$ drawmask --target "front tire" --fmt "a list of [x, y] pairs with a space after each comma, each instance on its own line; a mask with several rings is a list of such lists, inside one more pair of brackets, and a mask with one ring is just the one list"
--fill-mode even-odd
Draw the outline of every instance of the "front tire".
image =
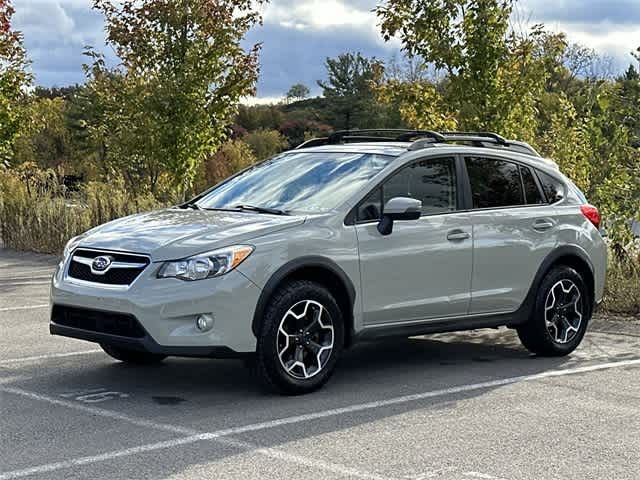
[[146, 365], [158, 363], [164, 360], [166, 357], [165, 355], [155, 354], [122, 348], [106, 344], [101, 344], [102, 349], [110, 356], [115, 359], [125, 363], [142, 365]]
[[342, 313], [334, 297], [324, 286], [308, 280], [298, 280], [287, 283], [277, 290], [266, 309], [257, 344], [256, 359], [256, 373], [262, 384], [270, 390], [287, 395], [298, 395], [308, 393], [318, 389], [328, 381], [342, 352], [344, 343], [344, 323]]
[[569, 354], [577, 348], [585, 335], [592, 312], [592, 301], [585, 283], [578, 272], [567, 266], [559, 266], [552, 269], [544, 278], [539, 287], [535, 300], [534, 309], [528, 321], [517, 329], [518, 335], [522, 343], [529, 351], [542, 356], [564, 356]]

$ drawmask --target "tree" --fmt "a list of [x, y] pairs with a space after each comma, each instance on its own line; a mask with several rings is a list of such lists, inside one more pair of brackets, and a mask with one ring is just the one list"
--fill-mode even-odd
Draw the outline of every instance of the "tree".
[[94, 0], [94, 8], [102, 12], [106, 19], [107, 42], [114, 50], [122, 64], [110, 70], [101, 55], [93, 50], [87, 51], [93, 63], [86, 67], [91, 94], [99, 105], [98, 123], [91, 126], [94, 134], [103, 135], [109, 165], [112, 170], [123, 173], [130, 187], [136, 190], [148, 189], [156, 193], [161, 182], [177, 192], [186, 192], [192, 184], [200, 164], [224, 142], [241, 97], [253, 94], [258, 70], [257, 57], [260, 45], [255, 45], [246, 52], [240, 44], [246, 32], [260, 20], [259, 14], [253, 9], [263, 1], [238, 0]]
[[288, 91], [286, 95], [287, 101], [299, 101], [303, 100], [309, 96], [310, 92], [309, 88], [302, 84], [294, 84]]
[[411, 57], [418, 56], [438, 69], [447, 71], [448, 76], [449, 100], [455, 109], [462, 128], [489, 129], [500, 112], [495, 101], [501, 89], [500, 71], [509, 56], [507, 37], [513, 0], [456, 0], [425, 2], [418, 0], [388, 0], [376, 10], [381, 22], [383, 36], [388, 42], [394, 35], [399, 35], [405, 52]]
[[29, 64], [23, 44], [23, 38], [21, 33], [12, 29], [11, 22], [14, 10], [9, 0], [0, 0], [0, 165], [7, 165], [11, 155], [12, 147], [20, 132], [21, 119], [20, 112], [20, 102], [24, 98], [26, 87], [31, 83], [31, 75], [26, 71]]
[[258, 130], [246, 134], [242, 139], [251, 149], [255, 158], [260, 161], [271, 157], [285, 150], [288, 146], [287, 140], [281, 133], [276, 130]]
[[335, 127], [339, 129], [351, 129], [355, 127], [361, 128], [375, 125], [376, 121], [375, 100], [372, 84], [375, 66], [381, 63], [374, 58], [367, 58], [358, 53], [345, 53], [334, 59], [326, 58], [326, 65], [328, 78], [326, 82], [318, 80], [318, 84], [323, 90], [323, 94], [328, 100], [333, 113]]

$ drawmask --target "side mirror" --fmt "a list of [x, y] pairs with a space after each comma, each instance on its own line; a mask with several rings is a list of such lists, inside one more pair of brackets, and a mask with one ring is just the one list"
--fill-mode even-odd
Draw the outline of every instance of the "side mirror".
[[385, 235], [392, 234], [394, 221], [404, 221], [417, 220], [421, 217], [422, 207], [422, 201], [404, 197], [394, 197], [385, 204], [383, 214], [377, 228], [380, 234]]

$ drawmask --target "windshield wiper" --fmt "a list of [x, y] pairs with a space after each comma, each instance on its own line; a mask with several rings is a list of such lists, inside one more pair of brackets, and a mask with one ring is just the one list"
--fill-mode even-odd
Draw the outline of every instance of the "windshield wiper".
[[202, 210], [202, 208], [200, 206], [193, 202], [188, 202], [180, 206], [180, 208], [185, 209]]
[[255, 205], [241, 204], [243, 205], [238, 205], [233, 208], [241, 210], [251, 211], [259, 213], [263, 213], [277, 215], [290, 215], [286, 211], [278, 209], [264, 207], [254, 206]]

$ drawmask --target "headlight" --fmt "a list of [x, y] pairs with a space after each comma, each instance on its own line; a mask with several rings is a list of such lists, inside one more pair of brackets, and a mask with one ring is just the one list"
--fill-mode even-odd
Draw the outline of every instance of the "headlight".
[[254, 247], [246, 245], [237, 245], [201, 254], [182, 260], [167, 262], [161, 267], [157, 274], [157, 278], [177, 278], [183, 280], [192, 281], [215, 277], [223, 275], [233, 270], [249, 256], [253, 252]]
[[80, 242], [82, 240], [82, 236], [76, 236], [69, 240], [64, 248], [63, 253], [63, 259], [67, 259], [70, 254], [76, 247]]

